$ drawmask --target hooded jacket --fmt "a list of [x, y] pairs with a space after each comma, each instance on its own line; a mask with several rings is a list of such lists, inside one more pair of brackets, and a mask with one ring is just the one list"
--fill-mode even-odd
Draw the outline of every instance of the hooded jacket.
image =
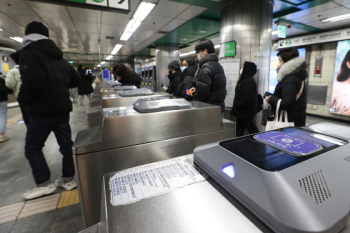
[[255, 81], [253, 77], [257, 72], [257, 68], [255, 64], [250, 62], [246, 62], [244, 66], [242, 74], [236, 86], [235, 91], [235, 96], [233, 106], [231, 112], [231, 114], [236, 116], [238, 118], [250, 120], [253, 120], [256, 114], [257, 110], [257, 86]]
[[167, 91], [170, 94], [174, 94], [172, 95], [176, 96], [176, 92], [178, 88], [181, 83], [181, 75], [182, 73], [180, 69], [178, 69], [173, 73], [169, 74], [168, 77], [170, 82], [169, 83], [169, 87]]
[[22, 83], [19, 69], [19, 65], [15, 65], [14, 68], [9, 71], [8, 72], [6, 76], [6, 86], [10, 89], [14, 90], [15, 94], [15, 95], [18, 99], [18, 95], [19, 93], [20, 87]]
[[25, 107], [26, 112], [31, 115], [55, 116], [71, 112], [72, 110], [72, 104], [70, 97], [69, 88], [77, 88], [80, 82], [80, 77], [76, 71], [63, 57], [63, 53], [52, 40], [47, 39], [43, 39], [31, 43], [18, 52], [22, 83], [19, 94], [18, 99]]
[[94, 77], [86, 74], [84, 69], [79, 69], [78, 67], [78, 70], [77, 70], [80, 77], [80, 83], [78, 87], [78, 95], [87, 95], [93, 93], [94, 90], [92, 86], [92, 83], [94, 79]]
[[179, 98], [184, 98], [189, 101], [190, 101], [193, 99], [192, 97], [187, 95], [186, 92], [187, 89], [191, 89], [193, 85], [193, 82], [194, 76], [199, 66], [195, 65], [187, 68], [183, 71], [180, 77], [181, 82], [176, 91], [174, 95]]
[[225, 105], [224, 101], [226, 97], [227, 93], [226, 86], [226, 77], [222, 66], [218, 62], [218, 56], [215, 54], [209, 54], [200, 60], [199, 68], [194, 78], [194, 87], [196, 87], [195, 100], [211, 104], [217, 105], [221, 107], [223, 113], [225, 109]]
[[280, 110], [286, 110], [288, 114], [288, 122], [294, 122], [296, 126], [305, 126], [306, 118], [307, 96], [307, 89], [305, 81], [304, 88], [302, 94], [298, 100], [296, 100], [297, 96], [300, 91], [302, 86], [302, 82], [306, 80], [307, 76], [306, 66], [306, 62], [304, 58], [300, 57], [297, 57], [285, 63], [281, 67], [278, 72], [277, 77], [278, 83], [275, 90], [274, 94], [269, 97], [269, 103], [272, 107], [275, 112], [276, 110], [277, 104], [280, 98], [281, 99]]
[[140, 88], [141, 81], [141, 77], [137, 74], [138, 73], [132, 72], [130, 76], [128, 76], [122, 77], [122, 79], [118, 81], [123, 85], [121, 86], [133, 86], [133, 85], [137, 87], [138, 88]]

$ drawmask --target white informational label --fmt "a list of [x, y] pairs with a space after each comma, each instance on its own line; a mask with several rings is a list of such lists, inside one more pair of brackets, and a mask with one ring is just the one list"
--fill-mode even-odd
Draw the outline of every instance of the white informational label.
[[129, 10], [129, 0], [108, 0], [108, 6], [112, 8], [122, 9], [125, 10]]
[[283, 40], [279, 40], [278, 43], [278, 48], [284, 48], [302, 46], [306, 45], [322, 43], [335, 41], [346, 40], [350, 39], [350, 29], [341, 29], [343, 30], [339, 30], [321, 33], [298, 37]]
[[222, 66], [225, 72], [226, 79], [226, 83], [227, 95], [225, 101], [225, 106], [230, 107], [232, 107], [235, 94], [235, 89], [238, 79], [240, 75], [240, 58], [228, 57], [226, 58], [222, 58], [220, 59], [220, 63]]
[[197, 170], [194, 166], [189, 158], [184, 156], [178, 158], [145, 165], [118, 172], [110, 179], [109, 184], [111, 192], [111, 204], [114, 206], [129, 204], [140, 200], [168, 192], [184, 186], [192, 184], [206, 180], [206, 176], [202, 176], [203, 172]]

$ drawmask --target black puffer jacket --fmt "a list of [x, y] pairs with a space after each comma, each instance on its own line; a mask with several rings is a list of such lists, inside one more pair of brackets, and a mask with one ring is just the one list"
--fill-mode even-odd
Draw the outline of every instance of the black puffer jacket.
[[79, 73], [81, 79], [80, 83], [78, 87], [78, 95], [87, 95], [93, 93], [94, 90], [92, 86], [92, 81], [93, 83], [94, 78], [91, 74], [91, 76], [86, 74], [84, 69], [78, 69], [78, 73]]
[[33, 42], [22, 49], [19, 53], [20, 70], [22, 82], [18, 98], [20, 102], [24, 104], [26, 110], [29, 115], [55, 116], [71, 112], [72, 110], [72, 104], [70, 97], [69, 88], [79, 87], [80, 79], [78, 72], [63, 58], [63, 53], [52, 40], [46, 39]]
[[180, 76], [181, 82], [176, 91], [175, 96], [176, 97], [180, 98], [184, 98], [189, 101], [193, 99], [192, 97], [187, 95], [186, 92], [187, 89], [191, 89], [193, 85], [193, 82], [194, 76], [198, 68], [198, 67], [196, 64], [195, 66], [191, 66], [185, 69]]
[[176, 95], [176, 91], [181, 83], [181, 74], [182, 74], [181, 70], [178, 70], [173, 73], [168, 75], [169, 81], [169, 87], [167, 91], [170, 94], [174, 94], [174, 96]]
[[[294, 122], [296, 126], [305, 126], [306, 118], [307, 96], [307, 89], [305, 81], [307, 77], [306, 64], [305, 59], [301, 57], [297, 57], [283, 64], [278, 72], [277, 79], [279, 83], [277, 85], [274, 93], [269, 99], [269, 103], [274, 111], [276, 111], [277, 104], [279, 99], [282, 99], [280, 107], [280, 110], [287, 110], [288, 114], [288, 122]], [[301, 89], [303, 80], [305, 84], [302, 94], [298, 100], [296, 100], [297, 96]]]
[[5, 79], [4, 79], [0, 77], [0, 102], [7, 101], [8, 99], [7, 95], [13, 93], [13, 90], [10, 89], [6, 87], [5, 83]]
[[123, 85], [121, 86], [133, 86], [133, 85], [137, 87], [138, 88], [140, 88], [141, 81], [141, 77], [137, 74], [134, 72], [132, 72], [130, 76], [128, 76], [122, 77], [122, 79], [118, 81]]
[[195, 100], [211, 104], [217, 105], [221, 107], [223, 113], [225, 109], [225, 105], [224, 101], [226, 97], [227, 93], [226, 86], [226, 77], [222, 66], [218, 62], [218, 56], [215, 54], [210, 54], [200, 59], [199, 69], [196, 74], [194, 80], [194, 87], [196, 87]]
[[235, 91], [235, 96], [233, 105], [231, 113], [237, 117], [242, 119], [253, 120], [256, 114], [257, 110], [257, 87], [254, 79], [252, 76], [248, 76], [242, 75], [241, 79], [239, 81], [236, 86]]

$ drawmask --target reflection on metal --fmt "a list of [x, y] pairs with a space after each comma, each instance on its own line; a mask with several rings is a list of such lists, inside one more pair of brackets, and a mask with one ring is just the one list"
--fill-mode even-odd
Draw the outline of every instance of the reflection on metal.
[[156, 113], [149, 113], [136, 115], [116, 116], [107, 117], [110, 115], [107, 111], [102, 119], [102, 125], [85, 130], [79, 132], [73, 146], [75, 164], [76, 168], [78, 185], [85, 224], [88, 227], [99, 222], [100, 210], [100, 205], [99, 201], [101, 197], [102, 176], [107, 173], [126, 168], [175, 157], [182, 155], [191, 153], [195, 147], [204, 144], [235, 137], [235, 123], [228, 121], [222, 121], [222, 114], [219, 106], [215, 106], [199, 102], [192, 102], [192, 109], [168, 111]]

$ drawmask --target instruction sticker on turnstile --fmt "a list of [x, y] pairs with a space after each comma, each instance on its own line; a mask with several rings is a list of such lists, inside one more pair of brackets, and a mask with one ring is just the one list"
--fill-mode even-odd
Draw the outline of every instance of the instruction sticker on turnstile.
[[304, 156], [309, 155], [315, 152], [322, 150], [322, 146], [319, 144], [309, 141], [280, 132], [272, 131], [273, 132], [268, 132], [256, 135], [254, 137], [256, 140], [286, 152], [293, 155], [298, 156]]
[[115, 206], [129, 204], [140, 200], [158, 195], [198, 182], [204, 181], [205, 179], [198, 170], [197, 171], [187, 157], [183, 156], [178, 158], [145, 165], [118, 172], [110, 180], [111, 200], [111, 204]]

